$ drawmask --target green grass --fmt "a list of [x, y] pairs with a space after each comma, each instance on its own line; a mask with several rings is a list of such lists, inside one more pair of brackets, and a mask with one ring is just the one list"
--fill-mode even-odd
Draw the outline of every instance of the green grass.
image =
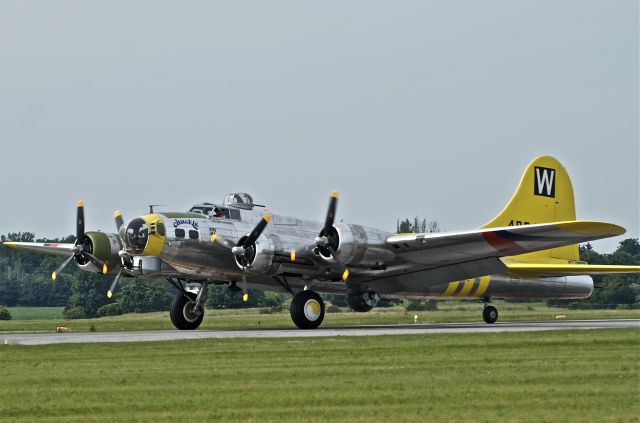
[[640, 366], [640, 331], [636, 329], [547, 332], [322, 338], [310, 339], [233, 339], [182, 341], [159, 343], [56, 345], [32, 347], [0, 344], [1, 381], [0, 388], [0, 421], [107, 421], [111, 422], [150, 421], [350, 421], [481, 421], [563, 422], [568, 421], [639, 422]]
[[[478, 303], [462, 302], [448, 302], [439, 304], [437, 311], [421, 311], [404, 313], [400, 307], [375, 309], [368, 313], [343, 312], [339, 313], [328, 313], [321, 327], [356, 325], [405, 324], [414, 323], [414, 315], [418, 315], [418, 323], [436, 323], [481, 322], [482, 305]], [[0, 332], [14, 332], [55, 331], [56, 327], [62, 325], [66, 326], [72, 331], [88, 331], [92, 329], [99, 332], [114, 331], [153, 330], [174, 329], [169, 319], [169, 313], [165, 312], [134, 314], [92, 319], [66, 320], [62, 318], [54, 318], [39, 320], [19, 320], [15, 315], [12, 321], [0, 321]], [[517, 303], [495, 302], [500, 312], [499, 322], [551, 320], [557, 315], [564, 315], [568, 319], [640, 318], [640, 310], [572, 310], [546, 307], [543, 303]], [[261, 314], [259, 309], [241, 309], [237, 310], [207, 310], [201, 329], [245, 329], [268, 328], [288, 328], [293, 327], [288, 311], [272, 314]]]
[[41, 320], [62, 319], [64, 307], [8, 307], [13, 320]]

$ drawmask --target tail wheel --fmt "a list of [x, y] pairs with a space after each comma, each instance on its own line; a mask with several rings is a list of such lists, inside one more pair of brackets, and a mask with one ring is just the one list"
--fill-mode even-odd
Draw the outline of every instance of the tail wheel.
[[483, 311], [483, 318], [486, 323], [491, 324], [496, 322], [498, 318], [498, 312], [496, 308], [492, 306], [486, 306]]
[[301, 329], [315, 329], [322, 323], [325, 313], [325, 308], [324, 303], [319, 294], [313, 291], [307, 290], [306, 291], [302, 291], [295, 295], [291, 303], [290, 310], [291, 317], [295, 325]]
[[198, 328], [202, 322], [204, 317], [204, 307], [201, 305], [198, 310], [194, 310], [196, 295], [192, 293], [178, 293], [175, 297], [171, 305], [170, 312], [170, 319], [175, 327], [180, 330], [194, 330]]

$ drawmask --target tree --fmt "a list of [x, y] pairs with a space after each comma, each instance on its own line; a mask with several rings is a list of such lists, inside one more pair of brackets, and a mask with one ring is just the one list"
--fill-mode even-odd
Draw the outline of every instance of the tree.
[[[549, 300], [547, 304], [585, 308], [602, 307], [606, 308], [627, 307], [632, 307], [637, 304], [640, 297], [640, 276], [636, 274], [610, 274], [612, 275], [593, 276], [594, 284], [594, 292], [590, 297], [582, 300]], [[589, 242], [579, 247], [580, 259], [590, 264], [609, 264], [636, 265], [640, 264], [640, 246], [638, 239], [631, 238], [621, 241], [616, 250], [610, 254], [601, 254], [595, 251]]]
[[440, 227], [437, 221], [433, 220], [427, 221], [427, 219], [415, 216], [411, 222], [408, 218], [403, 219], [402, 221], [398, 220], [397, 227], [397, 233], [427, 233], [440, 232]]
[[168, 309], [172, 299], [166, 290], [162, 281], [141, 279], [124, 283], [117, 295], [117, 302], [121, 305], [123, 313], [134, 312], [146, 312], [166, 310]]
[[0, 305], [0, 320], [11, 320], [12, 318], [11, 314], [9, 310], [6, 306], [2, 305]]

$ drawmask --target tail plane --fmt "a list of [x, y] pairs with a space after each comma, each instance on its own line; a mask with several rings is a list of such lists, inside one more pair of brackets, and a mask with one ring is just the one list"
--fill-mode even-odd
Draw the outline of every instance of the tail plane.
[[[557, 159], [549, 156], [543, 156], [535, 159], [527, 166], [513, 195], [507, 204], [497, 216], [481, 227], [483, 228], [504, 227], [546, 223], [576, 221], [576, 214], [573, 189], [571, 180], [566, 170]], [[512, 274], [525, 277], [537, 276], [590, 275], [616, 273], [639, 273], [640, 266], [588, 265], [580, 262], [578, 244], [509, 257], [503, 260]]]
[[[557, 159], [549, 156], [543, 156], [535, 159], [525, 169], [515, 193], [505, 207], [494, 219], [482, 226], [482, 228], [513, 226], [568, 221], [576, 221], [576, 215], [572, 183], [566, 170]], [[562, 247], [523, 255], [518, 257], [519, 260], [539, 262], [549, 262], [564, 261], [575, 262], [579, 261], [579, 251], [577, 245]]]

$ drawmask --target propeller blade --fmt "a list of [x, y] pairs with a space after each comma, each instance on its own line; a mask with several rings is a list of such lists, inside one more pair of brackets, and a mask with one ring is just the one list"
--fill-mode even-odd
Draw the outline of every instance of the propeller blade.
[[93, 255], [87, 252], [83, 251], [81, 254], [89, 258], [97, 267], [102, 269], [102, 274], [107, 274], [108, 270], [107, 264]]
[[349, 268], [347, 267], [345, 267], [345, 269], [341, 277], [342, 281], [345, 282], [346, 282], [350, 274]]
[[338, 194], [336, 191], [332, 191], [327, 216], [325, 222], [324, 228], [324, 232], [325, 236], [329, 233], [330, 228], [332, 227], [334, 223], [337, 206], [337, 202]]
[[266, 227], [270, 219], [270, 215], [264, 215], [262, 219], [260, 220], [256, 226], [247, 237], [244, 241], [242, 247], [246, 249], [252, 245], [259, 237]]
[[76, 234], [76, 244], [81, 244], [84, 237], [85, 232], [84, 217], [84, 205], [83, 201], [77, 201], [77, 211]]
[[249, 298], [249, 295], [246, 288], [246, 276], [243, 269], [242, 289], [242, 298], [243, 302], [247, 302]]
[[73, 255], [68, 258], [53, 272], [51, 276], [53, 281], [56, 281], [57, 277], [67, 266], [70, 262], [74, 259], [75, 255]]
[[112, 298], [119, 279], [123, 270], [123, 268], [121, 268], [117, 274], [110, 287], [107, 293], [107, 297], [110, 299]]
[[119, 233], [120, 229], [124, 222], [121, 212], [118, 209], [114, 214], [115, 223], [116, 223], [117, 232]]
[[343, 272], [341, 276], [341, 280], [345, 282], [348, 278], [350, 274], [350, 270], [349, 270], [348, 266], [345, 265], [339, 260], [337, 252], [331, 245], [327, 244], [326, 247], [330, 252], [333, 259], [338, 267], [343, 268], [344, 268]]
[[210, 237], [210, 242], [221, 246], [226, 249], [231, 250], [234, 246], [235, 248], [235, 244], [225, 238], [221, 236], [216, 234], [212, 234]]

